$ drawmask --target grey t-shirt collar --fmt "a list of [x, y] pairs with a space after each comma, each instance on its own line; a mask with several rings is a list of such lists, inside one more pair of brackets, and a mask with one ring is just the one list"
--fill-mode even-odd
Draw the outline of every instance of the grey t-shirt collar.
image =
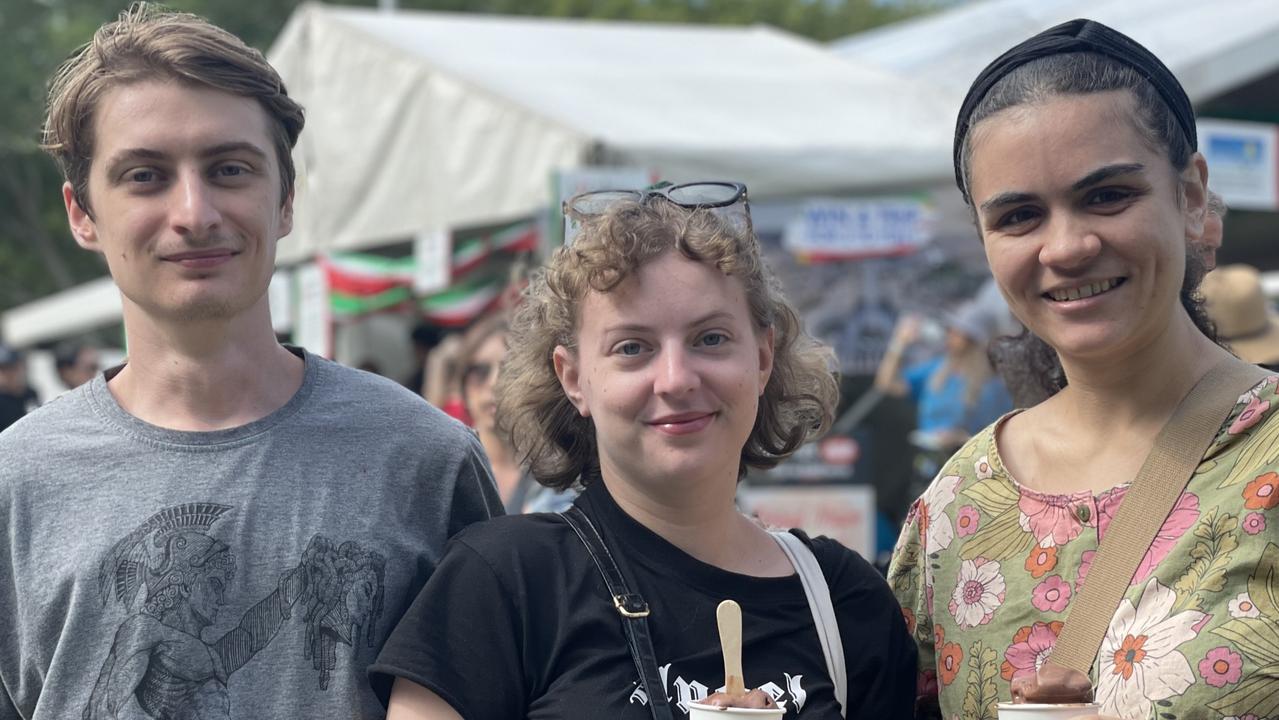
[[105, 423], [127, 436], [145, 442], [169, 447], [180, 446], [188, 449], [209, 448], [244, 442], [267, 431], [293, 416], [304, 405], [319, 381], [322, 369], [320, 359], [301, 348], [285, 345], [288, 349], [304, 361], [304, 376], [301, 386], [288, 402], [263, 418], [241, 426], [213, 431], [181, 431], [164, 428], [146, 422], [130, 414], [122, 408], [107, 387], [107, 382], [123, 368], [124, 364], [112, 367], [94, 377], [84, 388], [84, 399]]

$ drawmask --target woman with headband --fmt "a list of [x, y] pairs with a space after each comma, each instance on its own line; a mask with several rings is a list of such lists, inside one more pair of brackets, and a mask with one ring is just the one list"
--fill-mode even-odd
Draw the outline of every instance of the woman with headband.
[[[805, 334], [764, 264], [751, 228], [745, 187], [734, 183], [698, 183], [639, 192], [591, 193], [573, 199], [565, 207], [578, 232], [532, 280], [515, 314], [496, 390], [499, 425], [538, 481], [552, 488], [585, 487], [567, 513], [512, 516], [468, 528], [453, 539], [437, 569], [384, 648], [371, 672], [383, 690], [394, 681], [388, 720], [461, 717], [471, 720], [530, 718], [686, 718], [694, 701], [757, 708], [776, 702], [790, 718], [904, 718], [913, 710], [916, 652], [887, 583], [865, 560], [828, 538], [768, 532], [735, 509], [736, 486], [748, 467], [772, 467], [829, 426], [836, 397], [830, 353]], [[727, 683], [717, 627], [717, 606], [727, 598], [740, 604], [745, 695], [715, 692]]]
[[[1076, 20], [1045, 31], [999, 56], [974, 82], [959, 114], [954, 147], [956, 179], [974, 217], [994, 278], [1028, 334], [1034, 369], [1050, 397], [1035, 407], [1005, 416], [972, 439], [952, 458], [910, 512], [889, 575], [921, 654], [921, 716], [996, 718], [997, 704], [1011, 700], [1081, 700], [1091, 686], [1103, 717], [1170, 718], [1279, 717], [1279, 547], [1272, 540], [1279, 513], [1279, 421], [1275, 414], [1277, 378], [1254, 370], [1219, 346], [1196, 291], [1203, 274], [1208, 168], [1198, 151], [1193, 108], [1176, 78], [1144, 47], [1098, 22]], [[1218, 392], [1216, 414], [1202, 414], [1203, 446], [1183, 445], [1187, 473], [1158, 472], [1167, 453], [1193, 402]], [[1131, 566], [1120, 565], [1127, 530], [1144, 513], [1153, 538], [1130, 547]], [[1171, 487], [1167, 512], [1134, 502], [1122, 516], [1127, 496], [1145, 497], [1152, 487]], [[1097, 645], [1064, 640], [1072, 630], [1096, 625]], [[1071, 614], [1110, 587], [1115, 602]], [[1086, 646], [1076, 671], [1065, 657]]]

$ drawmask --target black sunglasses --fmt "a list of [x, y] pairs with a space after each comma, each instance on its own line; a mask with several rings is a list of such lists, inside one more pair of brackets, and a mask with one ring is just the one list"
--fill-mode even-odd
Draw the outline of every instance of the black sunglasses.
[[711, 210], [731, 221], [740, 229], [753, 232], [747, 189], [744, 184], [726, 181], [701, 181], [674, 185], [666, 183], [641, 190], [606, 190], [592, 191], [578, 194], [563, 203], [565, 245], [570, 244], [578, 233], [582, 220], [602, 214], [617, 202], [630, 201], [645, 203], [656, 196], [683, 208]]

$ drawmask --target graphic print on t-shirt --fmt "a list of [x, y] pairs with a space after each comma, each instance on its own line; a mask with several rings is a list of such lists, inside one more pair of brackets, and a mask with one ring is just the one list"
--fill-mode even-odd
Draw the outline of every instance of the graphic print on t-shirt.
[[[689, 704], [702, 701], [712, 693], [725, 691], [723, 686], [713, 691], [706, 685], [695, 680], [687, 681], [681, 675], [672, 680], [668, 677], [673, 664], [669, 663], [658, 667], [663, 687], [668, 689], [668, 700], [673, 707], [679, 708], [685, 715], [689, 714]], [[785, 714], [799, 713], [803, 708], [807, 699], [807, 693], [802, 685], [803, 674], [793, 675], [783, 672], [785, 689], [775, 682], [769, 682], [757, 688], [769, 694]], [[630, 704], [648, 705], [648, 696], [638, 678], [633, 684], [629, 699]]]
[[211, 503], [190, 503], [161, 509], [113, 547], [99, 565], [99, 595], [104, 607], [114, 600], [133, 612], [119, 627], [83, 714], [83, 719], [116, 718], [134, 698], [146, 716], [159, 720], [232, 717], [227, 683], [232, 675], [273, 640], [285, 622], [297, 616], [305, 625], [305, 650], [297, 662], [311, 661], [320, 690], [327, 690], [339, 643], [353, 649], [361, 641], [373, 644], [373, 627], [383, 611], [385, 557], [349, 541], [338, 545], [321, 535], [314, 535], [296, 566], [282, 570], [275, 590], [246, 611], [235, 628], [208, 643], [201, 637], [227, 603], [227, 587], [235, 580], [236, 558], [231, 547], [216, 538], [212, 527], [233, 507]]

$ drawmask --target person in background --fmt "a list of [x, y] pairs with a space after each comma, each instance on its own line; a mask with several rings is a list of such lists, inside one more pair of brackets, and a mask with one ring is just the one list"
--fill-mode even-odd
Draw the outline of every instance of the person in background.
[[[580, 537], [559, 514], [516, 515], [471, 528], [456, 536], [437, 571], [370, 671], [379, 687], [394, 685], [387, 719], [606, 718], [642, 720], [667, 698], [673, 717], [684, 718], [692, 701], [724, 702], [707, 695], [725, 682], [715, 611], [725, 597], [739, 601], [743, 616], [743, 659], [750, 702], [782, 704], [790, 718], [840, 717], [872, 719], [909, 717], [914, 691], [915, 650], [882, 576], [861, 557], [828, 538], [765, 531], [734, 506], [738, 483], [748, 467], [772, 467], [829, 426], [837, 395], [829, 351], [807, 336], [764, 265], [750, 225], [744, 185], [699, 183], [634, 193], [588, 193], [567, 203], [581, 230], [531, 282], [516, 313], [497, 391], [499, 422], [540, 482], [552, 488], [585, 487], [567, 515], [579, 522]], [[804, 587], [782, 544], [792, 542], [821, 569], [837, 624], [820, 635]], [[622, 613], [643, 619], [652, 636], [652, 682], [640, 683]], [[582, 539], [597, 533], [630, 590], [619, 597], [610, 592]], [[825, 661], [822, 636], [844, 653], [847, 691], [836, 693], [837, 680]]]
[[1219, 339], [1227, 344], [1243, 360], [1274, 370], [1279, 370], [1279, 321], [1263, 291], [1259, 272], [1251, 266], [1240, 264], [1220, 266], [1207, 274], [1200, 288], [1208, 315], [1216, 327]]
[[63, 344], [57, 347], [54, 354], [56, 373], [67, 390], [74, 389], [92, 380], [95, 375], [101, 370], [99, 358], [97, 349], [91, 345], [77, 342]]
[[968, 303], [946, 319], [944, 353], [901, 370], [902, 358], [907, 348], [920, 339], [922, 319], [915, 315], [905, 315], [898, 323], [876, 375], [876, 386], [890, 395], [910, 395], [917, 405], [917, 429], [913, 436], [917, 446], [927, 451], [953, 452], [973, 434], [1012, 408], [1012, 402], [1002, 381], [993, 371], [987, 352], [997, 320], [976, 304]]
[[412, 329], [410, 336], [414, 357], [414, 371], [405, 384], [407, 388], [426, 398], [426, 373], [427, 361], [432, 350], [438, 346], [442, 338], [439, 328], [425, 323], [420, 323]]
[[477, 320], [464, 334], [459, 358], [462, 402], [490, 461], [499, 493], [509, 514], [528, 512], [558, 512], [568, 508], [576, 494], [574, 489], [556, 490], [540, 485], [519, 463], [513, 447], [499, 429], [494, 391], [501, 363], [507, 352], [508, 322], [504, 314], [494, 314]]
[[1214, 437], [1136, 568], [1109, 620], [1088, 677], [1053, 674], [1052, 651], [1093, 574], [1099, 546], [1119, 530], [1112, 525], [1163, 428], [1193, 388], [1213, 370], [1250, 371], [1219, 344], [1198, 292], [1209, 250], [1209, 168], [1199, 152], [1193, 105], [1165, 65], [1141, 45], [1103, 24], [1081, 19], [1058, 25], [1018, 44], [986, 67], [973, 83], [959, 113], [954, 146], [956, 181], [973, 214], [992, 274], [1014, 313], [1029, 332], [1020, 339], [1047, 400], [1004, 417], [980, 432], [951, 458], [912, 509], [888, 574], [920, 650], [920, 716], [993, 720], [1014, 690], [1093, 690], [1104, 717], [1129, 719], [1168, 718], [1275, 717], [1273, 661], [1279, 656], [1279, 614], [1273, 581], [1279, 548], [1273, 541], [1279, 503], [1279, 376], [1264, 377], [1230, 404]]
[[20, 353], [4, 345], [0, 345], [0, 431], [4, 430], [26, 415], [36, 402], [35, 392], [29, 385], [27, 379], [25, 359]]
[[482, 449], [473, 434], [397, 384], [277, 343], [266, 289], [274, 272], [277, 241], [291, 231], [295, 175], [291, 152], [304, 124], [303, 112], [260, 52], [202, 18], [138, 3], [101, 29], [66, 61], [51, 84], [43, 142], [66, 176], [62, 189], [71, 235], [83, 249], [101, 254], [120, 293], [129, 357], [0, 433], [0, 718], [109, 720], [119, 718], [381, 718], [384, 713], [363, 672], [437, 563], [447, 538], [465, 526], [502, 512]]

